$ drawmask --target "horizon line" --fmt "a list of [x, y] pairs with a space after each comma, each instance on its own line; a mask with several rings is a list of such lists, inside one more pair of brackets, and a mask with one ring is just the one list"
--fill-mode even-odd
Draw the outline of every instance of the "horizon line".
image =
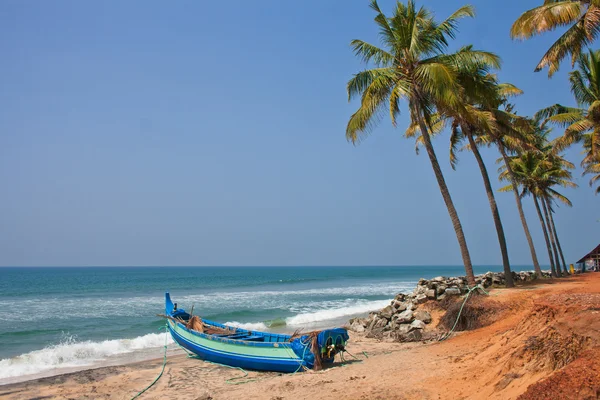
[[[310, 265], [19, 265], [0, 265], [0, 268], [127, 268], [125, 267], [134, 268], [255, 268], [259, 267], [268, 268], [285, 268], [330, 267], [334, 268], [355, 267], [465, 267], [461, 264], [377, 264], [361, 265], [357, 264], [353, 265], [322, 265], [312, 264]], [[502, 264], [475, 264], [474, 267], [502, 267]], [[514, 267], [519, 267], [534, 266], [529, 264], [513, 264]]]

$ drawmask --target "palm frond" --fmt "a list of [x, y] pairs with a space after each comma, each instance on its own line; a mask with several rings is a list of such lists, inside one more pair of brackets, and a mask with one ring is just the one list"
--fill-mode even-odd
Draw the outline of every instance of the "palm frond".
[[381, 67], [385, 67], [390, 66], [393, 62], [394, 56], [386, 51], [376, 46], [358, 39], [356, 39], [351, 41], [351, 46], [356, 56], [361, 58], [363, 62], [368, 63], [372, 62], [376, 65]]
[[[548, 68], [548, 76], [551, 77], [559, 68], [560, 62], [568, 55], [576, 55], [580, 53], [583, 47], [587, 46], [591, 41], [586, 34], [586, 32], [583, 26], [583, 20], [581, 20], [568, 29], [556, 42], [552, 44], [548, 51], [544, 55], [534, 70], [536, 72], [538, 72], [547, 66]], [[575, 57], [571, 63], [575, 65]]]
[[539, 34], [556, 29], [557, 27], [569, 25], [576, 21], [580, 18], [582, 11], [582, 4], [578, 1], [552, 1], [554, 2], [545, 1], [544, 5], [534, 8], [523, 13], [513, 24], [510, 31], [510, 36], [514, 39], [526, 39]]

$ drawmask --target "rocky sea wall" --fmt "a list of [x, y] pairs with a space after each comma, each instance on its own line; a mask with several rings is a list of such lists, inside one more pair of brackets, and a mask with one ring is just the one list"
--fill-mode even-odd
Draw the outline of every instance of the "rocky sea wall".
[[[354, 318], [349, 321], [348, 328], [354, 332], [365, 333], [367, 337], [404, 342], [411, 342], [425, 340], [435, 335], [427, 327], [432, 321], [432, 316], [422, 305], [428, 302], [441, 301], [449, 297], [465, 295], [469, 290], [466, 277], [446, 277], [440, 276], [429, 280], [420, 279], [412, 294], [398, 293], [389, 305], [377, 312], [372, 312], [365, 318]], [[505, 273], [488, 272], [474, 277], [476, 284], [485, 289], [492, 287], [501, 287], [505, 285]], [[512, 272], [514, 283], [532, 281], [538, 278], [533, 271]], [[543, 271], [543, 277], [548, 279], [551, 275], [549, 271]]]

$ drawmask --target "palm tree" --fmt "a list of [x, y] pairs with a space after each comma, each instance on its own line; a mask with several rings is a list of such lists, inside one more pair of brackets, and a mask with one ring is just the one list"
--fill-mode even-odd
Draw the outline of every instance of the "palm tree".
[[[556, 155], [548, 145], [543, 151], [537, 150], [525, 151], [516, 156], [510, 157], [509, 161], [501, 169], [500, 180], [508, 180], [507, 165], [511, 167], [517, 183], [522, 189], [520, 196], [532, 195], [541, 226], [544, 234], [553, 276], [560, 276], [560, 263], [558, 253], [558, 237], [551, 213], [551, 202], [556, 199], [570, 206], [570, 200], [553, 188], [554, 186], [571, 187], [578, 186], [571, 181], [571, 174], [568, 170], [574, 168], [573, 164]], [[501, 189], [503, 191], [514, 190], [513, 183]], [[566, 272], [566, 265], [563, 258], [563, 265]], [[542, 215], [541, 209], [543, 210], [545, 219]], [[540, 201], [542, 205], [540, 210]], [[543, 135], [547, 134], [547, 130]]]
[[359, 109], [351, 116], [346, 129], [346, 138], [355, 144], [376, 125], [382, 112], [388, 110], [393, 126], [396, 126], [396, 119], [400, 112], [399, 100], [406, 99], [412, 124], [419, 126], [427, 153], [456, 234], [469, 284], [475, 284], [471, 259], [462, 227], [432, 144], [430, 135], [431, 119], [436, 109], [443, 108], [459, 109], [463, 107], [460, 94], [462, 90], [457, 75], [462, 67], [473, 64], [487, 64], [499, 68], [499, 58], [491, 53], [465, 48], [447, 55], [448, 40], [455, 37], [458, 20], [465, 17], [474, 17], [474, 9], [469, 6], [461, 7], [445, 20], [438, 23], [424, 6], [417, 9], [413, 0], [409, 0], [406, 4], [398, 2], [392, 16], [388, 17], [382, 12], [376, 0], [372, 0], [370, 7], [376, 12], [375, 22], [379, 28], [382, 48], [360, 40], [353, 40], [351, 44], [356, 54], [367, 64], [372, 63], [376, 68], [368, 69], [358, 73], [348, 82], [347, 88], [349, 100], [360, 94], [361, 102]]
[[570, 26], [567, 30], [548, 50], [537, 65], [535, 71], [539, 71], [545, 67], [549, 68], [549, 76], [553, 75], [559, 68], [560, 61], [571, 54], [573, 66], [583, 48], [592, 43], [600, 31], [600, 1], [596, 0], [544, 0], [544, 4], [523, 13], [514, 23], [510, 32], [511, 38], [527, 39], [539, 34], [557, 29], [564, 26]]
[[565, 128], [565, 133], [557, 142], [555, 148], [560, 151], [577, 142], [583, 141], [586, 133], [590, 133], [592, 137], [590, 149], [593, 155], [599, 155], [600, 151], [597, 145], [600, 141], [600, 51], [594, 51], [590, 50], [588, 54], [581, 54], [577, 59], [578, 70], [570, 72], [571, 90], [579, 107], [567, 107], [559, 104], [537, 111], [535, 118]]
[[[533, 119], [533, 123], [536, 128], [537, 137], [536, 148], [543, 153], [549, 162], [556, 168], [558, 172], [563, 174], [562, 178], [566, 178], [557, 184], [567, 187], [577, 187], [577, 185], [571, 182], [571, 173], [567, 171], [574, 169], [574, 165], [559, 155], [560, 150], [561, 138], [555, 140], [550, 142], [548, 138], [551, 131], [544, 123], [537, 119]], [[547, 196], [543, 199], [547, 210], [549, 230], [554, 238], [555, 249], [557, 249], [561, 259], [564, 274], [568, 275], [569, 273], [553, 216], [554, 212], [553, 203], [557, 200], [566, 204], [570, 207], [572, 206], [570, 200], [555, 191], [548, 190]], [[560, 265], [556, 252], [555, 257], [558, 270]]]
[[[471, 68], [463, 68], [458, 77], [463, 89], [463, 102], [466, 106], [459, 110], [443, 109], [444, 115], [437, 113], [432, 120], [432, 134], [439, 134], [445, 129], [447, 121], [451, 126], [450, 165], [455, 170], [458, 162], [456, 151], [462, 141], [467, 140], [469, 144], [463, 147], [472, 151], [479, 166], [495, 226], [502, 257], [506, 287], [515, 287], [510, 266], [504, 231], [488, 172], [475, 141], [475, 135], [494, 129], [495, 121], [492, 113], [481, 109], [484, 105], [497, 100], [499, 95], [504, 96], [522, 93], [519, 89], [511, 85], [498, 85], [495, 76], [489, 73], [489, 66], [483, 65], [472, 65]], [[423, 145], [423, 139], [419, 127], [411, 125], [404, 135], [409, 138], [416, 137], [416, 151], [419, 152], [419, 146]]]
[[451, 134], [450, 159], [452, 168], [455, 169], [457, 163], [456, 150], [459, 142], [466, 139], [468, 143], [467, 148], [471, 150], [478, 164], [495, 226], [502, 257], [506, 287], [515, 287], [512, 275], [504, 231], [488, 172], [475, 140], [476, 135], [497, 130], [493, 113], [485, 110], [490, 104], [496, 103], [500, 97], [522, 93], [519, 89], [511, 85], [498, 85], [495, 76], [490, 74], [487, 69], [477, 65], [472, 70], [465, 69], [459, 76], [461, 86], [465, 88], [463, 101], [468, 106], [458, 112], [447, 110], [448, 118], [452, 121], [451, 126], [452, 136]]
[[549, 175], [550, 179], [546, 183], [547, 188], [545, 198], [544, 198], [548, 212], [549, 225], [552, 231], [556, 246], [562, 262], [563, 272], [565, 275], [569, 275], [569, 273], [556, 227], [553, 215], [555, 211], [553, 207], [553, 203], [557, 203], [557, 200], [565, 204], [570, 207], [572, 207], [570, 200], [551, 188], [554, 185], [573, 188], [579, 186], [571, 181], [572, 176], [569, 171], [575, 168], [573, 164], [557, 154], [556, 145], [556, 140], [541, 149], [552, 164], [554, 169], [553, 171], [554, 175]]
[[547, 200], [547, 204], [549, 211], [550, 220], [554, 235], [559, 254], [561, 258], [563, 267], [563, 271], [566, 275], [570, 274], [569, 269], [568, 271], [567, 266], [563, 252], [562, 247], [560, 243], [554, 220], [553, 215], [555, 212], [553, 208], [551, 206], [549, 199], [545, 199]]
[[[499, 190], [504, 192], [511, 191], [516, 192], [520, 200], [527, 192], [532, 195], [540, 223], [541, 224], [551, 266], [552, 276], [556, 277], [557, 275], [553, 257], [552, 256], [551, 245], [545, 221], [542, 215], [537, 194], [536, 195], [535, 185], [528, 177], [532, 175], [531, 171], [535, 171], [537, 160], [533, 152], [527, 152], [520, 157], [514, 156], [504, 160], [504, 164], [501, 168], [500, 180], [509, 180], [511, 183]], [[509, 167], [512, 171], [513, 178], [511, 179], [508, 172]], [[518, 193], [520, 185], [523, 187], [523, 194]]]
[[502, 110], [499, 105], [492, 108], [498, 127], [496, 130], [488, 132], [484, 140], [495, 144], [500, 153], [506, 167], [506, 177], [510, 181], [519, 215], [530, 251], [535, 272], [538, 277], [542, 278], [542, 273], [533, 241], [525, 215], [522, 204], [521, 197], [518, 191], [517, 179], [510, 163], [508, 153], [518, 149], [526, 149], [532, 146], [529, 143], [532, 128], [530, 122], [523, 118], [519, 117], [512, 113], [514, 107], [509, 104], [505, 104]]
[[557, 275], [560, 276], [561, 274], [561, 268], [556, 240], [556, 236], [555, 229], [550, 218], [550, 214], [548, 204], [548, 198], [542, 198], [541, 200], [545, 218], [546, 218], [546, 222], [550, 239], [552, 246], [554, 258], [556, 266]]

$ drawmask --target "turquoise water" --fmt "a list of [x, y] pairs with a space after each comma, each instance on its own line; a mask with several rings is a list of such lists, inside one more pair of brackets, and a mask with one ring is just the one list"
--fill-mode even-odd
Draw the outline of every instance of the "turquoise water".
[[[194, 313], [211, 320], [259, 330], [292, 331], [301, 328], [306, 330], [340, 325], [352, 317], [385, 307], [397, 292], [410, 292], [420, 277], [464, 275], [463, 268], [458, 266], [429, 266], [422, 267], [174, 267], [0, 268], [0, 379], [47, 371], [56, 368], [86, 366], [110, 357], [162, 346], [165, 338], [158, 330], [165, 322], [155, 315], [164, 312], [164, 291], [170, 291], [173, 300], [188, 310], [194, 305]], [[477, 267], [475, 272], [500, 271], [501, 267]]]

